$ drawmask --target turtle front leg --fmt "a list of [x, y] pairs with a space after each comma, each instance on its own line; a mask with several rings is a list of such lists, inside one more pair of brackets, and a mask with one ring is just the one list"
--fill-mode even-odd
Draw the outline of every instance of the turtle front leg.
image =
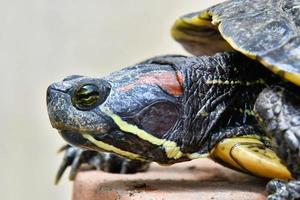
[[300, 89], [291, 87], [290, 91], [280, 86], [276, 86], [271, 88], [267, 88], [261, 92], [256, 102], [255, 107], [258, 116], [258, 121], [272, 140], [272, 147], [277, 154], [284, 162], [296, 180], [288, 181], [273, 180], [268, 184], [267, 189], [270, 195], [269, 195], [268, 199], [291, 200], [296, 199], [300, 199], [300, 153], [299, 149], [300, 145], [300, 103], [299, 90]]
[[300, 181], [298, 180], [285, 181], [279, 180], [273, 179], [275, 180], [271, 180], [267, 185], [267, 188], [266, 188], [269, 195], [267, 199], [270, 200], [296, 200], [300, 198]]
[[136, 160], [132, 160], [118, 156], [114, 154], [105, 152], [98, 152], [90, 150], [85, 150], [78, 147], [67, 145], [60, 149], [61, 152], [64, 151], [64, 155], [63, 159], [56, 176], [55, 183], [57, 184], [68, 166], [72, 167], [71, 168], [69, 176], [69, 180], [74, 180], [81, 166], [85, 165], [89, 169], [93, 169], [100, 170], [112, 173], [118, 173], [127, 174], [141, 172], [146, 171], [149, 167], [149, 163]]

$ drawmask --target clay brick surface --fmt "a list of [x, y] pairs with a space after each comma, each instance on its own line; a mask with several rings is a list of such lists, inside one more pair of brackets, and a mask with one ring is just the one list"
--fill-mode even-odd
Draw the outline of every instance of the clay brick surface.
[[103, 172], [95, 171], [80, 172], [77, 177], [74, 183], [73, 194], [73, 200], [162, 200], [181, 200], [185, 199], [192, 200], [265, 200], [265, 193], [264, 195], [266, 181], [225, 168], [207, 159], [200, 159], [194, 161], [178, 164], [168, 167], [163, 167], [153, 164], [148, 172], [128, 175], [112, 174]]

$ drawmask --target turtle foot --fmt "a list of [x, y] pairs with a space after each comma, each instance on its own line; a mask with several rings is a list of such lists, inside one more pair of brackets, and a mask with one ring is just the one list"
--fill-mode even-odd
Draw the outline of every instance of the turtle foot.
[[149, 167], [149, 163], [140, 161], [127, 159], [116, 155], [111, 153], [91, 151], [92, 150], [86, 150], [68, 145], [66, 145], [60, 149], [60, 152], [64, 152], [64, 156], [56, 176], [55, 183], [57, 184], [68, 166], [71, 168], [69, 176], [69, 180], [74, 180], [80, 168], [85, 166], [86, 169], [92, 169], [101, 170], [106, 172], [117, 173], [121, 173], [125, 174], [146, 171]]
[[257, 114], [258, 121], [269, 137], [272, 138], [272, 146], [274, 150], [277, 154], [284, 162], [289, 170], [295, 178], [299, 179], [300, 175], [300, 153], [299, 149], [300, 143], [300, 98], [299, 94], [295, 88], [290, 87], [286, 88], [279, 86], [274, 86], [263, 90], [256, 101], [255, 107]]

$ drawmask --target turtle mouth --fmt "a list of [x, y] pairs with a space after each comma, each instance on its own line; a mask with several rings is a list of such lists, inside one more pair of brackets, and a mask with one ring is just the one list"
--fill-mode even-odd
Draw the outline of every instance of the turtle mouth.
[[[109, 132], [105, 133], [95, 133], [79, 132], [67, 130], [60, 130], [59, 132], [63, 139], [72, 145], [85, 149], [100, 152], [109, 152], [114, 153], [127, 158], [135, 160], [145, 160], [147, 159], [143, 156], [133, 151], [125, 148], [126, 149], [122, 148], [125, 147], [125, 144], [119, 144], [123, 142], [122, 141], [118, 141], [115, 139], [113, 139], [111, 135], [117, 134], [121, 134], [121, 132], [117, 130], [113, 130]], [[130, 144], [126, 143], [126, 147]]]
[[[105, 150], [98, 148], [100, 147], [95, 146], [94, 144], [84, 137], [82, 132], [79, 132], [67, 130], [59, 130], [59, 134], [61, 135], [64, 140], [73, 145], [76, 146], [86, 149], [99, 151], [103, 151]], [[88, 134], [91, 135], [93, 134]]]

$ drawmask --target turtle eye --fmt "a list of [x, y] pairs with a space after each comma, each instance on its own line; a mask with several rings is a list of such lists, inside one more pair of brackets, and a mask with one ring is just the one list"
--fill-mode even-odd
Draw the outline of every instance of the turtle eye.
[[72, 98], [72, 102], [74, 106], [81, 110], [86, 110], [91, 109], [102, 103], [106, 98], [108, 94], [108, 91], [106, 87], [100, 88], [98, 86], [91, 84], [87, 84], [78, 88], [74, 93]]

